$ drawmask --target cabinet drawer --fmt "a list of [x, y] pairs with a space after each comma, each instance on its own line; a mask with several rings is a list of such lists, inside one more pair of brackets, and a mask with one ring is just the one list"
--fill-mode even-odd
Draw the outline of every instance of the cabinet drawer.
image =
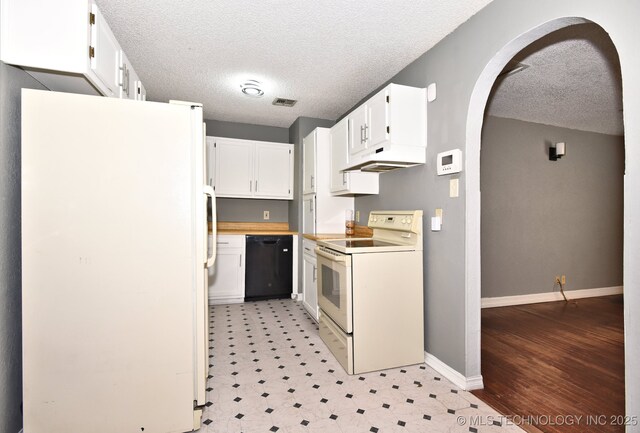
[[344, 333], [321, 309], [320, 313], [319, 326], [319, 334], [321, 338], [348, 374], [354, 374], [353, 365], [353, 336]]
[[303, 254], [306, 254], [311, 256], [314, 257], [316, 256], [315, 252], [316, 242], [308, 239], [303, 239]]
[[218, 235], [216, 240], [217, 248], [234, 248], [243, 247], [245, 242], [245, 235]]

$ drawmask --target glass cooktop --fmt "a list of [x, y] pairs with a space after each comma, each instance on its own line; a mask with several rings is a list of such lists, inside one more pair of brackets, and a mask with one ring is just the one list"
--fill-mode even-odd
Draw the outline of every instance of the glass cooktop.
[[340, 240], [332, 240], [329, 242], [333, 245], [349, 248], [382, 247], [395, 246], [396, 244], [388, 242], [372, 239], [344, 239]]

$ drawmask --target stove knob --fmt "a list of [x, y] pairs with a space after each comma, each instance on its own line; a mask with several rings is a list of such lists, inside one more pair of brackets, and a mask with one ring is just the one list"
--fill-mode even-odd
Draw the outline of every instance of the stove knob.
[[406, 224], [406, 220], [404, 217], [401, 221], [402, 224]]
[[410, 217], [407, 219], [407, 223], [410, 224], [412, 223], [412, 218]]

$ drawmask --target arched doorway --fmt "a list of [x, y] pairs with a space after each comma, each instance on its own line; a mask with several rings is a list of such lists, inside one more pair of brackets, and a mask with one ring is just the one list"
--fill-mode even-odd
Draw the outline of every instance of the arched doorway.
[[481, 257], [480, 221], [481, 209], [480, 178], [480, 157], [481, 137], [485, 110], [493, 84], [500, 73], [516, 54], [535, 41], [548, 34], [562, 28], [592, 21], [579, 17], [567, 17], [553, 20], [540, 25], [517, 37], [504, 46], [487, 64], [475, 84], [470, 100], [467, 115], [465, 168], [466, 172], [465, 185], [466, 189], [465, 246], [465, 299], [466, 337], [465, 341], [466, 357], [465, 362], [466, 372], [471, 384], [470, 389], [482, 387], [480, 363]]
[[[507, 414], [541, 414], [550, 400], [560, 413], [624, 414], [624, 351], [623, 342], [622, 269], [624, 147], [620, 67], [617, 53], [607, 33], [597, 24], [585, 23], [563, 28], [540, 38], [515, 56], [495, 82], [486, 108], [481, 150], [482, 232], [482, 368], [485, 390], [477, 392], [477, 396]], [[554, 271], [559, 275], [567, 274], [568, 282], [564, 289], [571, 302], [539, 303], [563, 299], [554, 278]], [[556, 142], [566, 142], [570, 149], [565, 157], [552, 161], [547, 154]], [[554, 431], [552, 426], [540, 426], [543, 431]], [[606, 298], [578, 299], [613, 294]]]

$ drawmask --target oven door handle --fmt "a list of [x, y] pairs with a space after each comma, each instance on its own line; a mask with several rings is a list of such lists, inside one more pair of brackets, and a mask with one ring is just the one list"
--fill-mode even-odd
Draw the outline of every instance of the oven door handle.
[[348, 256], [343, 254], [336, 255], [334, 254], [328, 253], [316, 246], [315, 250], [316, 254], [330, 260], [330, 261], [339, 262], [346, 262]]

